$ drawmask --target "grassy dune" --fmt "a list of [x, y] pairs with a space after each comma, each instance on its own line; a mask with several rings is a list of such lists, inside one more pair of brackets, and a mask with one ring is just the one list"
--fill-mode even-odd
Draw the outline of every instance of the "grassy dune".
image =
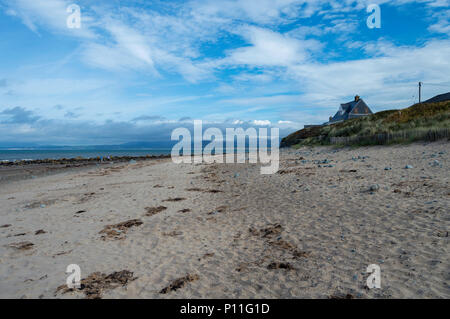
[[345, 145], [376, 145], [383, 144], [404, 143], [423, 140], [431, 141], [449, 137], [450, 125], [450, 101], [435, 103], [427, 103], [417, 104], [405, 109], [384, 111], [362, 118], [354, 119], [328, 126], [307, 128], [294, 133], [283, 139], [281, 145], [284, 147], [291, 146], [340, 144]]

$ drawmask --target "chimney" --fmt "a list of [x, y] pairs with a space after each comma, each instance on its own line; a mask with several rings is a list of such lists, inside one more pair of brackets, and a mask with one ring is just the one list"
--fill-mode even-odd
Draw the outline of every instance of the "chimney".
[[358, 94], [357, 96], [356, 94], [355, 99], [356, 102], [360, 100], [360, 96]]

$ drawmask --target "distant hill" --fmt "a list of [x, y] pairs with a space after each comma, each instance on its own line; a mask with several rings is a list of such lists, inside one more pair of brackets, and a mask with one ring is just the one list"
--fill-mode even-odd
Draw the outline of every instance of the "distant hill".
[[131, 142], [122, 144], [108, 145], [77, 145], [71, 146], [30, 144], [18, 143], [14, 143], [0, 144], [0, 149], [13, 149], [11, 148], [20, 149], [45, 150], [150, 150], [155, 149], [159, 150], [164, 149], [171, 149], [176, 142], [177, 141], [157, 141], [153, 142]]
[[444, 94], [438, 95], [424, 102], [425, 103], [435, 103], [439, 102], [450, 101], [450, 92]]
[[334, 144], [357, 145], [365, 145], [384, 144], [406, 142], [420, 140], [434, 140], [442, 138], [448, 138], [450, 130], [450, 93], [437, 96], [423, 103], [414, 105], [408, 108], [400, 110], [393, 110], [383, 111], [363, 118], [353, 119], [332, 125], [306, 128], [296, 132], [284, 138], [281, 143], [281, 147], [286, 147], [298, 145], [327, 145]]

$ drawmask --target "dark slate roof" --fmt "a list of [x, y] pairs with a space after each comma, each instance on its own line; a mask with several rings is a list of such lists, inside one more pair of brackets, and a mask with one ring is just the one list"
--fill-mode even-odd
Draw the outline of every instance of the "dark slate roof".
[[[351, 115], [358, 116], [372, 114], [372, 112], [365, 102], [361, 99], [358, 99], [360, 100], [350, 102], [343, 104], [341, 104], [341, 106], [339, 110], [335, 115], [330, 122], [336, 122], [345, 120], [349, 119]], [[356, 109], [361, 110], [363, 111], [361, 112], [354, 112]], [[352, 112], [353, 112], [355, 113], [353, 115]]]

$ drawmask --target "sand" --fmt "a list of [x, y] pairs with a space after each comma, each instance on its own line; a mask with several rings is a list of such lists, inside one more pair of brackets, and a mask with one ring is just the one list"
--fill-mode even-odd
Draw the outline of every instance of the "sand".
[[[449, 142], [401, 146], [335, 149], [326, 147], [281, 150], [280, 172], [273, 175], [260, 175], [260, 166], [253, 164], [174, 164], [169, 159], [97, 167], [5, 183], [0, 186], [0, 298], [331, 298], [450, 298], [450, 270], [449, 237], [450, 223]], [[83, 289], [74, 291], [65, 288], [68, 264], [80, 265]], [[381, 267], [381, 289], [366, 288], [367, 268], [372, 263]]]

